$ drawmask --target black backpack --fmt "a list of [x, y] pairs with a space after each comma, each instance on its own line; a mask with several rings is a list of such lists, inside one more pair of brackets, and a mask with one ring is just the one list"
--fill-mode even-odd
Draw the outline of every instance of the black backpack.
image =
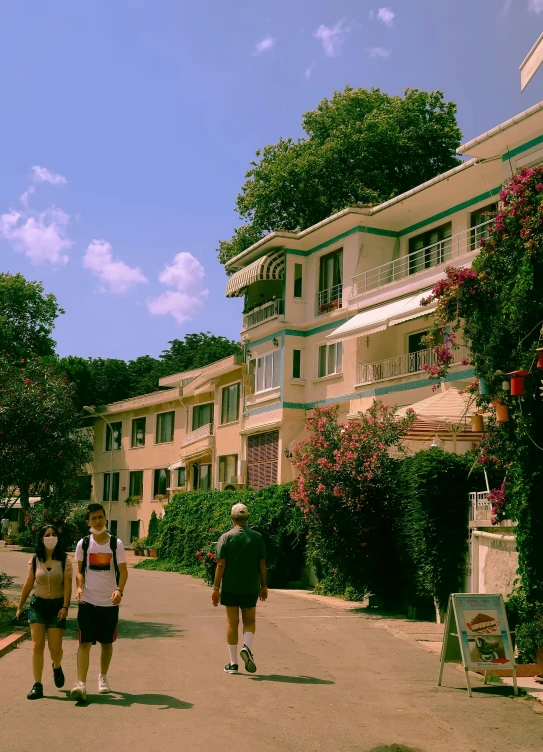
[[[120, 576], [120, 572], [118, 567], [116, 551], [117, 551], [117, 538], [114, 536], [110, 536], [110, 546], [112, 553], [117, 586], [119, 584]], [[87, 535], [82, 540], [82, 544], [83, 558], [81, 568], [81, 573], [84, 577], [87, 567], [87, 558], [91, 535]]]
[[[37, 560], [37, 555], [34, 555], [32, 559], [32, 566], [34, 577], [36, 576]], [[63, 573], [65, 569], [65, 568], [66, 556], [61, 560]]]

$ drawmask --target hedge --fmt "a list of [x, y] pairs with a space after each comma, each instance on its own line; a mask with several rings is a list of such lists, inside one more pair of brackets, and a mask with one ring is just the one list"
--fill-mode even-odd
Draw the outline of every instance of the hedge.
[[290, 496], [290, 484], [268, 487], [258, 492], [252, 490], [238, 491], [194, 491], [175, 495], [166, 507], [164, 516], [160, 521], [157, 542], [158, 558], [138, 563], [138, 568], [174, 571], [200, 576], [204, 576], [205, 566], [196, 558], [196, 552], [214, 551], [218, 537], [232, 527], [230, 516], [232, 504], [245, 503], [250, 512], [249, 526], [260, 532], [264, 538], [267, 550], [268, 582], [271, 587], [284, 587], [288, 584], [300, 581], [305, 562], [306, 529], [303, 515]]

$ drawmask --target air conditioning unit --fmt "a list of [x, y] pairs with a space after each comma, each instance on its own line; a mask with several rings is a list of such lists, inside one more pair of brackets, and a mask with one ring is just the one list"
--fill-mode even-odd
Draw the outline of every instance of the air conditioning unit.
[[234, 491], [243, 490], [247, 487], [245, 483], [219, 482], [219, 491]]

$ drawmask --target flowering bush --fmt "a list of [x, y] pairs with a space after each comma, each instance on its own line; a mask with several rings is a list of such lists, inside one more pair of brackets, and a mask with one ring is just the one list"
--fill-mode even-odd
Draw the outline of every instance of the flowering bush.
[[315, 408], [306, 426], [312, 437], [297, 445], [292, 459], [300, 474], [292, 489], [292, 496], [304, 514], [308, 528], [308, 554], [317, 571], [321, 589], [337, 592], [348, 588], [360, 598], [372, 591], [384, 595], [393, 589], [392, 574], [395, 553], [390, 543], [390, 526], [396, 500], [394, 471], [396, 462], [389, 454], [389, 448], [398, 445], [402, 436], [414, 420], [414, 414], [400, 420], [396, 420], [395, 409], [375, 401], [371, 408], [357, 419], [344, 424], [338, 423], [339, 406]]
[[196, 551], [196, 557], [200, 563], [204, 565], [204, 571], [203, 578], [206, 583], [211, 586], [214, 581], [215, 573], [218, 560], [216, 554], [212, 551]]

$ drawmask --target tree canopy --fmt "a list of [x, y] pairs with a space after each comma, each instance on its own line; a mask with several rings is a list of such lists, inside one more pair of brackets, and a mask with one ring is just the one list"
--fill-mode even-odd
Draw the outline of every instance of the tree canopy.
[[222, 264], [270, 232], [280, 230], [297, 231], [305, 229], [348, 206], [386, 201], [459, 164], [455, 151], [460, 144], [461, 132], [457, 124], [455, 103], [444, 101], [444, 93], [406, 89], [403, 96], [391, 96], [377, 89], [354, 89], [346, 85], [345, 91], [336, 91], [331, 99], [324, 98], [315, 109], [304, 114], [301, 125], [308, 136], [300, 139], [284, 138], [257, 151], [236, 201], [236, 210], [242, 221], [230, 240], [219, 241], [218, 256]]

